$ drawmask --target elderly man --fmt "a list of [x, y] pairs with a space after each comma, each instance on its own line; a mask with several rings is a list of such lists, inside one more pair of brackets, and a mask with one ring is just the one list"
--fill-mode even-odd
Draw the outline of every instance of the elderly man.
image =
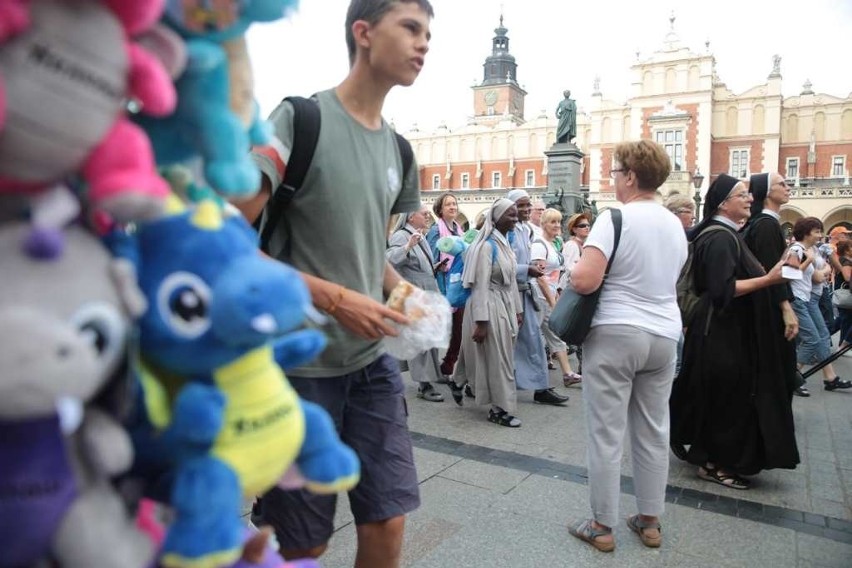
[[535, 390], [534, 401], [543, 404], [561, 405], [568, 401], [569, 397], [557, 394], [549, 385], [548, 369], [543, 340], [536, 315], [538, 310], [530, 286], [530, 278], [537, 278], [543, 275], [542, 271], [530, 262], [530, 249], [533, 238], [533, 229], [529, 222], [532, 206], [530, 196], [525, 190], [516, 189], [509, 192], [507, 197], [517, 205], [519, 222], [515, 225], [514, 238], [511, 244], [516, 257], [517, 265], [516, 277], [520, 294], [523, 300], [523, 311], [524, 317], [515, 346], [515, 375], [516, 385], [519, 390]]

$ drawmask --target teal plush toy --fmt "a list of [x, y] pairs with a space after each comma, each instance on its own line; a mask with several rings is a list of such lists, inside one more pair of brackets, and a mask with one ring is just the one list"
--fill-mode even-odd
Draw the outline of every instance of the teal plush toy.
[[297, 4], [297, 0], [236, 0], [212, 2], [205, 0], [167, 0], [163, 22], [185, 39], [187, 59], [185, 69], [176, 81], [178, 108], [171, 116], [164, 118], [137, 116], [137, 121], [146, 131], [153, 142], [157, 163], [162, 166], [185, 163], [200, 156], [206, 182], [222, 195], [228, 197], [251, 197], [260, 187], [260, 173], [248, 154], [249, 146], [268, 144], [271, 140], [271, 130], [266, 122], [260, 120], [258, 108], [253, 96], [252, 75], [244, 34], [251, 23], [273, 21], [281, 18]]
[[261, 256], [255, 247], [256, 235], [241, 216], [223, 217], [214, 202], [206, 200], [193, 209], [140, 225], [132, 240], [119, 240], [117, 247], [136, 260], [140, 288], [148, 299], [149, 308], [139, 321], [140, 378], [141, 402], [130, 427], [137, 455], [134, 471], [151, 482], [149, 494], [171, 503], [176, 516], [165, 537], [162, 565], [201, 568], [225, 565], [239, 557], [243, 527], [239, 516], [242, 499], [262, 493], [280, 482], [293, 461], [307, 489], [317, 492], [336, 492], [354, 487], [359, 477], [359, 465], [354, 452], [339, 440], [329, 415], [317, 405], [300, 400], [286, 379], [278, 362], [293, 366], [313, 358], [326, 344], [318, 330], [290, 331], [301, 325], [311, 305], [307, 288], [296, 270]]

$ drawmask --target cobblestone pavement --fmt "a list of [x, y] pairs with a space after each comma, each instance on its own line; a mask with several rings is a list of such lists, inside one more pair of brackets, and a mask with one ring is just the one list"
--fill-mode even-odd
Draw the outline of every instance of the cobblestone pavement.
[[[414, 383], [407, 383], [407, 397], [423, 504], [407, 521], [403, 566], [420, 568], [499, 566], [503, 568], [537, 566], [770, 566], [774, 567], [852, 566], [852, 391], [824, 392], [819, 373], [809, 379], [811, 398], [794, 398], [794, 410], [802, 464], [795, 470], [768, 471], [753, 478], [753, 488], [742, 493], [697, 479], [695, 468], [672, 457], [662, 549], [645, 549], [624, 524], [616, 528], [617, 549], [614, 554], [603, 554], [567, 535], [567, 523], [589, 516], [582, 389], [556, 387], [572, 399], [562, 408], [534, 404], [530, 393], [520, 393], [517, 416], [524, 421], [520, 429], [502, 428], [486, 421], [487, 409], [474, 407], [468, 399], [462, 409], [453, 404], [447, 388], [439, 385], [447, 400], [441, 404], [418, 400]], [[334, 539], [322, 563], [328, 568], [353, 566], [356, 534], [345, 498], [340, 501]], [[628, 443], [622, 470], [622, 517], [635, 513]], [[834, 365], [842, 377], [852, 378], [852, 359], [843, 357]], [[560, 382], [554, 371], [552, 384]]]

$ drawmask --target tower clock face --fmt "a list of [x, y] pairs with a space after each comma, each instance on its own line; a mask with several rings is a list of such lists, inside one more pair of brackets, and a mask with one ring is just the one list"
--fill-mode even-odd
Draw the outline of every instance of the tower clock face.
[[493, 106], [496, 102], [498, 96], [496, 90], [490, 90], [485, 93], [484, 100], [487, 106]]

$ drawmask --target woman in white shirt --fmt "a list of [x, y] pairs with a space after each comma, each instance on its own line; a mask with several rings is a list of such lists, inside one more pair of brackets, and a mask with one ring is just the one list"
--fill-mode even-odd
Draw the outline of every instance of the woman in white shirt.
[[[656, 189], [668, 179], [672, 165], [663, 147], [649, 140], [619, 143], [614, 150], [614, 165], [610, 172], [617, 200], [622, 203], [620, 241], [614, 253], [615, 236], [611, 211], [602, 211], [585, 243], [583, 255], [571, 272], [571, 285], [579, 294], [589, 294], [603, 285], [597, 310], [584, 343], [584, 397], [588, 435], [588, 464], [592, 517], [570, 528], [572, 535], [607, 553], [616, 547], [611, 527], [617, 522], [620, 496], [621, 465], [625, 432], [630, 432], [636, 502], [639, 514], [629, 517], [627, 523], [646, 547], [659, 547], [662, 539], [659, 518], [663, 514], [669, 462], [669, 397], [674, 376], [676, 347], [681, 331], [681, 317], [676, 301], [676, 281], [687, 256], [687, 242], [681, 223], [655, 200]], [[609, 259], [613, 262], [604, 284], [603, 280]]]
[[[816, 260], [819, 254], [814, 247], [822, 239], [823, 223], [815, 217], [805, 217], [797, 221], [793, 228], [794, 243], [790, 248], [790, 252], [797, 255], [800, 261], [803, 274], [802, 279], [790, 281], [794, 298], [792, 306], [799, 321], [799, 332], [796, 337], [797, 359], [799, 367], [815, 364], [829, 357], [831, 353], [830, 344], [830, 336], [819, 308], [819, 297], [813, 293], [815, 288], [825, 280], [824, 269], [817, 269]], [[839, 379], [831, 363], [822, 368], [824, 388], [829, 391], [852, 388], [850, 381]]]
[[549, 208], [545, 210], [541, 217], [541, 237], [534, 238], [530, 251], [531, 255], [531, 261], [538, 262], [545, 275], [534, 281], [533, 285], [541, 308], [539, 312], [542, 333], [550, 353], [557, 358], [563, 373], [563, 385], [567, 387], [581, 382], [582, 377], [571, 369], [567, 351], [567, 346], [550, 328], [548, 324], [550, 314], [558, 297], [558, 289], [565, 267], [563, 255], [553, 247], [553, 240], [561, 234], [561, 227], [562, 215], [558, 210]]

